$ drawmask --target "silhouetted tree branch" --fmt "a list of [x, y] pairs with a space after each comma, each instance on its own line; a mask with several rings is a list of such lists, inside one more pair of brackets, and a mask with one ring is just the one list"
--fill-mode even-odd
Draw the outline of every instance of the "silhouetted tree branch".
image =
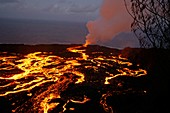
[[148, 47], [159, 48], [170, 48], [170, 0], [131, 0], [130, 3], [130, 7], [128, 7], [127, 2], [128, 1], [124, 0], [125, 6], [128, 12], [131, 16], [133, 19], [131, 26], [132, 31], [134, 32], [138, 39], [141, 47], [148, 48]]

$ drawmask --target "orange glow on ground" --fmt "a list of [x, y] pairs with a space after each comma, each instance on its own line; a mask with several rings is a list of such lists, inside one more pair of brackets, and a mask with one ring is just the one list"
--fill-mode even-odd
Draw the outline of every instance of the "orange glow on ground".
[[[88, 43], [82, 46], [71, 47], [67, 48], [67, 51], [73, 53], [77, 53], [81, 55], [78, 57], [66, 58], [58, 56], [43, 52], [39, 52], [31, 53], [22, 57], [18, 56], [0, 56], [0, 60], [1, 62], [0, 67], [0, 71], [10, 71], [14, 73], [0, 73], [0, 81], [7, 81], [0, 85], [0, 96], [6, 96], [23, 92], [27, 92], [27, 97], [34, 97], [30, 101], [32, 102], [34, 107], [32, 110], [39, 112], [47, 113], [57, 107], [62, 103], [58, 102], [53, 102], [53, 100], [61, 99], [61, 92], [67, 89], [70, 83], [77, 84], [81, 84], [86, 81], [86, 73], [80, 71], [82, 68], [87, 69], [92, 69], [96, 72], [98, 72], [102, 69], [106, 69], [109, 68], [114, 69], [116, 74], [112, 72], [106, 71], [105, 74], [106, 76], [103, 85], [107, 85], [112, 83], [110, 81], [119, 76], [131, 76], [136, 77], [143, 76], [147, 74], [146, 70], [138, 68], [134, 69], [128, 68], [133, 65], [133, 64], [126, 59], [119, 56], [112, 56], [106, 57], [101, 55], [94, 58], [86, 53], [85, 47], [87, 47]], [[71, 102], [81, 104], [83, 104], [91, 100], [88, 96], [84, 95], [83, 99], [79, 100], [79, 99], [75, 100], [74, 98], [69, 98], [62, 106], [63, 110], [60, 112], [65, 112], [67, 109], [67, 104]], [[38, 93], [34, 94], [32, 93], [35, 88], [42, 87], [53, 82], [53, 84], [48, 86], [46, 90], [39, 94]], [[109, 108], [104, 100], [101, 100], [101, 103], [106, 111], [112, 108]], [[12, 111], [24, 112], [23, 111], [24, 108], [20, 109], [21, 105]], [[114, 65], [118, 65], [121, 67], [117, 69], [113, 68]], [[105, 98], [111, 94], [103, 94], [103, 98]], [[98, 52], [94, 52], [92, 55], [98, 54]], [[123, 84], [118, 84], [119, 88]], [[75, 110], [74, 108], [70, 108], [70, 110]], [[100, 54], [104, 54], [101, 51]], [[85, 64], [81, 63], [85, 61]], [[89, 76], [94, 76], [93, 74]], [[2, 53], [5, 54], [7, 53]]]

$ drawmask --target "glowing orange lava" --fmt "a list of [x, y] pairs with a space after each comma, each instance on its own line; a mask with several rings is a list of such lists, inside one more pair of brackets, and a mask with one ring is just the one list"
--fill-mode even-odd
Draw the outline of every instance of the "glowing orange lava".
[[[96, 72], [103, 70], [108, 68], [113, 69], [114, 65], [119, 65], [124, 68], [119, 68], [115, 69], [116, 74], [112, 72], [108, 71], [105, 72], [106, 77], [105, 78], [104, 85], [110, 84], [110, 80], [115, 78], [119, 76], [130, 76], [137, 77], [142, 76], [147, 74], [146, 70], [138, 68], [134, 70], [129, 68], [133, 64], [124, 58], [114, 56], [106, 57], [101, 55], [94, 58], [86, 53], [86, 48], [89, 42], [82, 46], [71, 47], [67, 48], [67, 52], [76, 53], [80, 54], [80, 57], [71, 57], [71, 58], [56, 56], [51, 53], [39, 52], [31, 53], [27, 55], [23, 56], [15, 55], [11, 56], [6, 53], [1, 53], [0, 60], [1, 64], [0, 65], [0, 96], [6, 96], [14, 94], [18, 94], [23, 92], [27, 92], [27, 96], [31, 98], [29, 101], [33, 104], [33, 108], [28, 111], [24, 111], [24, 108], [22, 106], [18, 106], [12, 111], [23, 112], [29, 112], [36, 111], [40, 113], [47, 113], [60, 105], [61, 103], [57, 101], [53, 102], [54, 99], [61, 99], [61, 92], [67, 89], [70, 83], [76, 84], [80, 84], [84, 82], [87, 74], [79, 70], [88, 69], [92, 69]], [[69, 109], [65, 108], [69, 102], [83, 104], [91, 100], [86, 94], [82, 100], [75, 100], [72, 98], [67, 99], [63, 105], [62, 104], [62, 109], [61, 113], [62, 113]], [[44, 86], [48, 87], [40, 93], [33, 93], [35, 88], [43, 88]], [[100, 101], [106, 110], [110, 109], [104, 101]], [[110, 95], [104, 94], [102, 98], [105, 98]], [[75, 108], [70, 108], [70, 110], [75, 110]], [[98, 54], [94, 52], [93, 55]], [[51, 84], [53, 85], [46, 86], [46, 85]], [[89, 75], [92, 76], [94, 75]]]

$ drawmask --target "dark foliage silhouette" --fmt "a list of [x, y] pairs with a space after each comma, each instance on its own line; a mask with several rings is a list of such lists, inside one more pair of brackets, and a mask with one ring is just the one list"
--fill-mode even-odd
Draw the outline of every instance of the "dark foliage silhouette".
[[126, 8], [129, 14], [132, 16], [133, 20], [132, 24], [131, 25], [131, 30], [134, 32], [138, 39], [140, 44], [140, 47], [145, 48], [163, 48], [167, 49], [170, 48], [170, 0], [131, 0], [130, 3], [130, 7], [126, 0], [124, 0]]

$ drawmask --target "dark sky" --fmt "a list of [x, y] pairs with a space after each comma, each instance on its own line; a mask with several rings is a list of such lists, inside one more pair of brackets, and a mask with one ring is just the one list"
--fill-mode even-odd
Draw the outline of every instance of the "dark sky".
[[[100, 17], [100, 9], [103, 3], [103, 1], [107, 1], [105, 0], [0, 0], [0, 18], [7, 18], [36, 19], [49, 20], [66, 21], [70, 22], [74, 21], [78, 22], [82, 22], [94, 21]], [[112, 26], [114, 29], [119, 27], [119, 23], [126, 22], [129, 27], [129, 30], [123, 31], [112, 37], [114, 38], [108, 42], [100, 43], [107, 46], [120, 47], [120, 48], [126, 46], [137, 46], [138, 44], [137, 40], [135, 39], [133, 34], [130, 32], [130, 28], [131, 20], [125, 9], [124, 5], [123, 0], [107, 0], [114, 6], [110, 9], [113, 10], [109, 13], [113, 13], [113, 25], [116, 24], [116, 26]], [[123, 25], [126, 26], [126, 24]]]
[[98, 14], [99, 7], [101, 6], [102, 2], [102, 0], [0, 0], [0, 17], [4, 17], [21, 18], [41, 19], [54, 20], [58, 20], [77, 21], [87, 21], [87, 20], [96, 18]]

